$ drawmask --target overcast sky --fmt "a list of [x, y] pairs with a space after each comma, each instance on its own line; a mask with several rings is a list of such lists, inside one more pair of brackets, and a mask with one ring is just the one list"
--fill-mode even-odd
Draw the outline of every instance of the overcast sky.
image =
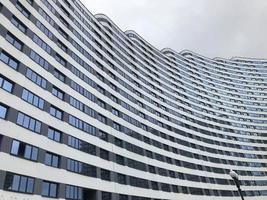
[[208, 57], [220, 57], [229, 58], [236, 56], [259, 58], [267, 58], [267, 0], [81, 0], [93, 14], [101, 13], [105, 14], [119, 26], [124, 31], [129, 29], [134, 30], [153, 45], [159, 49], [169, 47], [179, 52], [185, 49], [188, 49]]

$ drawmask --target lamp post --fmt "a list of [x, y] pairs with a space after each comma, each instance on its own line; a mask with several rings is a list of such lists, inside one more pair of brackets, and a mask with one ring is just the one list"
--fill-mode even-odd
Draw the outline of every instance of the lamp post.
[[238, 189], [238, 191], [242, 200], [244, 200], [244, 199], [241, 188], [240, 187], [240, 181], [238, 177], [238, 175], [235, 171], [231, 170], [229, 173], [229, 174], [234, 181], [236, 186]]

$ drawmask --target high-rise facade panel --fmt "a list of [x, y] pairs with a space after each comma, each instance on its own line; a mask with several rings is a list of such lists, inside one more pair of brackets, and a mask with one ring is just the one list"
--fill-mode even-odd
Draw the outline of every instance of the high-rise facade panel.
[[239, 175], [241, 186], [246, 200], [263, 200], [267, 198], [267, 60], [240, 58], [224, 59], [218, 58], [210, 59], [189, 51], [185, 51], [178, 53], [170, 49], [159, 51], [133, 31], [122, 32], [107, 16], [101, 14], [93, 16], [79, 0], [0, 0], [0, 200], [19, 199], [48, 199], [53, 198], [79, 200], [234, 200], [241, 199], [229, 174], [230, 169], [236, 171]]

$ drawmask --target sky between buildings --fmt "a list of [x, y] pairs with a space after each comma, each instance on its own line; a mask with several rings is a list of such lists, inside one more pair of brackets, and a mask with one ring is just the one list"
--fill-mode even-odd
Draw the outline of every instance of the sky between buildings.
[[235, 56], [257, 58], [267, 58], [267, 0], [81, 0], [88, 9], [94, 14], [102, 13], [107, 15], [113, 21], [124, 31], [129, 29], [134, 30], [153, 45], [159, 49], [169, 47], [178, 52], [187, 49], [211, 58], [218, 57], [230, 58]]

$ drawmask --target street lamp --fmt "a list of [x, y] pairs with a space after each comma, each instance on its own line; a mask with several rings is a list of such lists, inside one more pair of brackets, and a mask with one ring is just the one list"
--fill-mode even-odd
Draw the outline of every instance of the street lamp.
[[238, 175], [235, 171], [231, 170], [229, 173], [229, 174], [234, 181], [236, 186], [238, 189], [238, 191], [242, 200], [244, 200], [244, 199], [241, 188], [240, 187], [240, 181], [238, 177]]

